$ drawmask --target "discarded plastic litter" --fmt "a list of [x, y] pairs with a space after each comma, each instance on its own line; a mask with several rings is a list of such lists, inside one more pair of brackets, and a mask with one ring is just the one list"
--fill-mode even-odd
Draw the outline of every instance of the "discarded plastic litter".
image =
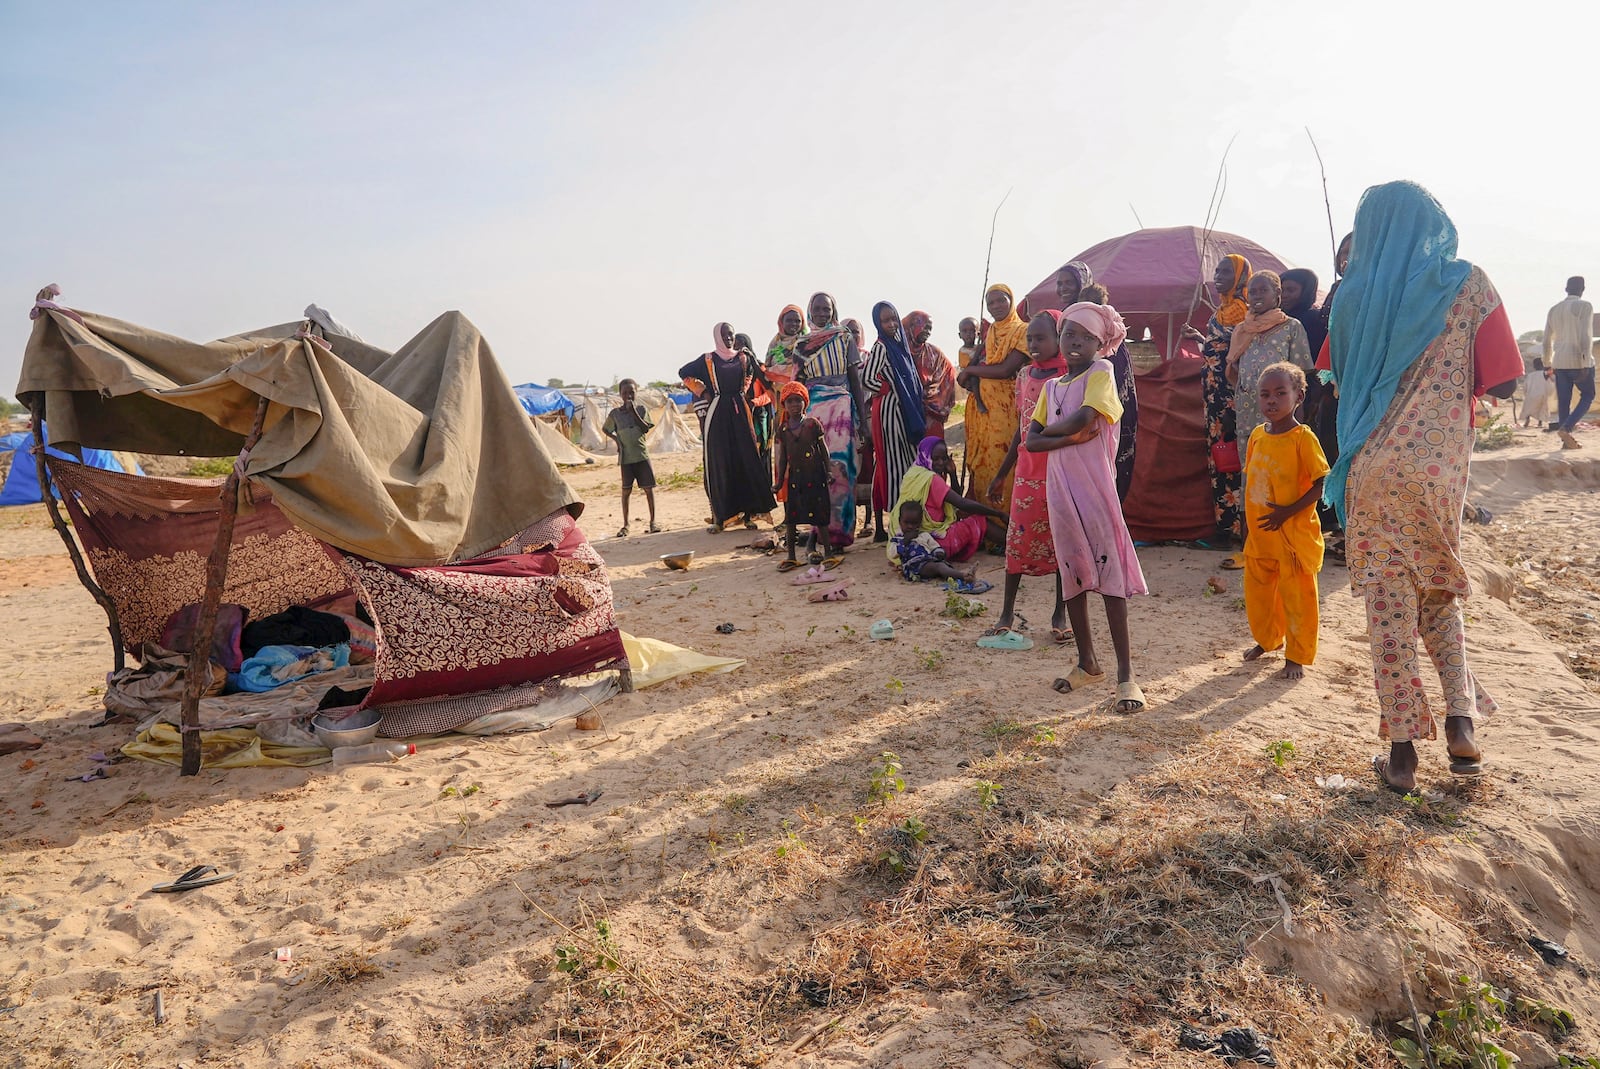
[[869, 637], [873, 640], [885, 641], [895, 639], [895, 633], [894, 625], [890, 620], [881, 619], [872, 624], [869, 630]]
[[335, 748], [332, 752], [332, 763], [337, 766], [364, 763], [397, 761], [416, 753], [416, 745], [397, 742], [388, 742]]

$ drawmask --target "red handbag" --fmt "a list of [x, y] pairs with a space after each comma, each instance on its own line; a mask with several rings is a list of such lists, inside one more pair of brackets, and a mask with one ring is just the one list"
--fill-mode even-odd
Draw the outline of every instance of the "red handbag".
[[1238, 441], [1217, 441], [1211, 448], [1211, 457], [1213, 466], [1216, 472], [1222, 474], [1234, 474], [1242, 471], [1242, 465]]

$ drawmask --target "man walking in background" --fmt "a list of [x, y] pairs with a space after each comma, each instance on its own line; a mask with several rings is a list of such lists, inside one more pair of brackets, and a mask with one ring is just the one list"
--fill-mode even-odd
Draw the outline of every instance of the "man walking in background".
[[[1592, 350], [1594, 322], [1592, 304], [1582, 299], [1586, 281], [1579, 275], [1567, 280], [1565, 299], [1550, 309], [1543, 337], [1544, 364], [1553, 369], [1558, 420], [1547, 428], [1560, 434], [1563, 449], [1576, 449], [1582, 447], [1573, 433], [1594, 399], [1596, 362]], [[1571, 394], [1574, 388], [1578, 394], [1576, 405], [1571, 404]]]

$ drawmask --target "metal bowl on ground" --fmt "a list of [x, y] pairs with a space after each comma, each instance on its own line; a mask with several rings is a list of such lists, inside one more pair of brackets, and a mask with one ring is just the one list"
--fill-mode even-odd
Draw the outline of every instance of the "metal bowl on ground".
[[369, 744], [376, 740], [382, 714], [378, 710], [361, 710], [341, 719], [335, 719], [325, 714], [318, 714], [311, 719], [311, 726], [314, 734], [321, 743], [330, 750], [346, 746]]
[[694, 557], [694, 551], [681, 552], [661, 555], [659, 559], [668, 568], [674, 570], [687, 570]]

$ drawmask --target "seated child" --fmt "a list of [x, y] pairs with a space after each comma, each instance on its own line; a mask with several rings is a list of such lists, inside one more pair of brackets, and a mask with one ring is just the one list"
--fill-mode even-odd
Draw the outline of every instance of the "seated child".
[[920, 503], [908, 500], [902, 503], [898, 511], [899, 531], [893, 538], [895, 553], [903, 577], [909, 581], [919, 581], [926, 578], [955, 579], [971, 583], [975, 579], [976, 563], [969, 563], [964, 566], [951, 565], [946, 558], [946, 552], [939, 544], [932, 534], [923, 530], [924, 510]]

